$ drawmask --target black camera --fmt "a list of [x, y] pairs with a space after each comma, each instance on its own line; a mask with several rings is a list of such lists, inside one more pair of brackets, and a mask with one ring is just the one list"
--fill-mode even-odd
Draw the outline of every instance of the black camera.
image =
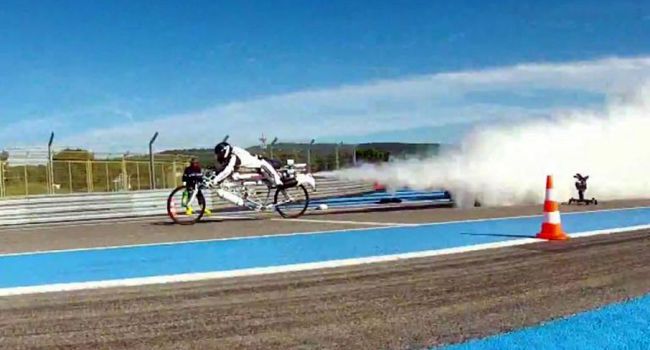
[[588, 205], [592, 204], [597, 205], [598, 203], [595, 198], [589, 199], [585, 199], [584, 195], [587, 188], [587, 181], [589, 178], [589, 176], [584, 176], [577, 172], [573, 177], [576, 179], [575, 186], [578, 192], [579, 198], [571, 198], [567, 204], [583, 204]]

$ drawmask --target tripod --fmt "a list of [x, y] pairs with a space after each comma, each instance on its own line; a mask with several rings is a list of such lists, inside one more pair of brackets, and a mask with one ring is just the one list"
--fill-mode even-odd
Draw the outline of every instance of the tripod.
[[597, 206], [598, 202], [595, 198], [589, 199], [585, 199], [584, 195], [587, 188], [587, 181], [590, 176], [582, 176], [579, 172], [573, 177], [578, 180], [575, 182], [575, 186], [578, 192], [579, 198], [577, 199], [572, 197], [567, 204], [583, 204], [588, 205], [593, 204]]

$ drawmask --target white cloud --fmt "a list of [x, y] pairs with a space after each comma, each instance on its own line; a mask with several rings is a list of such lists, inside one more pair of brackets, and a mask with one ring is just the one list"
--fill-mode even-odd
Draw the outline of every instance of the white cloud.
[[127, 125], [97, 129], [67, 137], [60, 142], [67, 145], [82, 146], [100, 150], [144, 150], [149, 138], [154, 131], [160, 131], [158, 148], [209, 146], [229, 133], [233, 141], [245, 145], [255, 143], [262, 132], [269, 136], [276, 136], [284, 140], [307, 140], [311, 138], [360, 135], [378, 132], [424, 127], [433, 127], [490, 120], [507, 120], [537, 117], [553, 113], [562, 106], [532, 106], [501, 103], [495, 96], [494, 101], [478, 103], [469, 99], [468, 94], [479, 91], [495, 91], [499, 94], [519, 94], [523, 96], [537, 90], [552, 91], [574, 91], [593, 94], [614, 95], [632, 89], [650, 77], [650, 57], [614, 58], [563, 63], [536, 63], [481, 70], [445, 73], [371, 82], [366, 84], [299, 92], [219, 105], [204, 110], [160, 117], [148, 122], [137, 122]]

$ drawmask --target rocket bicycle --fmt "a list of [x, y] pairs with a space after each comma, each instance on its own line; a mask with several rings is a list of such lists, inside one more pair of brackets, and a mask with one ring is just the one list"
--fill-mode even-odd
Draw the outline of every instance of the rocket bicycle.
[[167, 201], [167, 212], [170, 218], [177, 224], [190, 225], [197, 223], [206, 215], [211, 214], [205, 194], [209, 191], [215, 196], [244, 209], [260, 212], [277, 211], [283, 218], [296, 218], [301, 216], [308, 210], [310, 199], [308, 188], [316, 189], [315, 179], [309, 174], [297, 174], [291, 169], [286, 169], [281, 172], [283, 185], [275, 187], [261, 174], [241, 174], [237, 172], [224, 182], [215, 185], [213, 180], [217, 173], [212, 171], [205, 174], [200, 182], [194, 183], [186, 183], [178, 187], [171, 192]]

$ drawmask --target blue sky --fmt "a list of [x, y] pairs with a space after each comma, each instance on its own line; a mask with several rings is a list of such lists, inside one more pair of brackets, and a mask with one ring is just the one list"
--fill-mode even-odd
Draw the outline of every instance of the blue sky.
[[[0, 2], [0, 148], [40, 143], [55, 129], [58, 143], [115, 150], [143, 148], [150, 133], [161, 131], [160, 147], [209, 146], [228, 132], [236, 143], [252, 144], [261, 132], [288, 140], [343, 140], [352, 142], [378, 140], [455, 142], [467, 129], [486, 124], [546, 116], [570, 108], [597, 108], [609, 94], [643, 81], [649, 72], [646, 56], [650, 54], [650, 2], [644, 1], [332, 1], [301, 0], [287, 1], [5, 1]], [[474, 78], [457, 83], [457, 74], [470, 75]], [[493, 76], [495, 72], [509, 76], [508, 81]]]

